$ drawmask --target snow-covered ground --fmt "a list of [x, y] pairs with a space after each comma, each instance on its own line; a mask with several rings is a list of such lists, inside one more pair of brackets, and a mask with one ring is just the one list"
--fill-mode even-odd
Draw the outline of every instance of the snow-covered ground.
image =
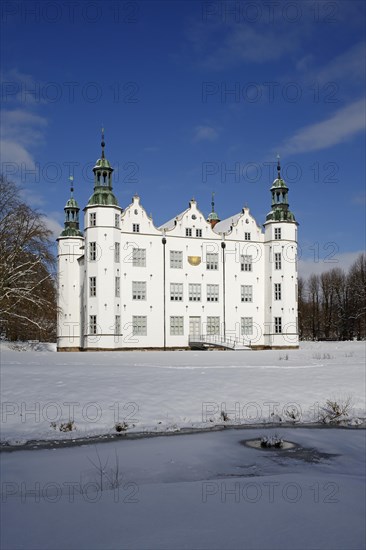
[[[5, 344], [1, 345], [2, 441], [16, 446], [31, 440], [73, 439], [116, 433], [115, 424], [127, 424], [126, 432], [170, 432], [171, 436], [130, 440], [123, 437], [110, 442], [61, 448], [51, 442], [48, 449], [4, 451], [0, 455], [2, 480], [1, 549], [94, 550], [236, 549], [257, 550], [360, 550], [365, 548], [365, 431], [359, 423], [365, 416], [365, 344], [360, 342], [330, 343], [304, 343], [298, 351], [223, 352], [52, 353], [53, 345], [20, 346], [24, 351], [16, 351]], [[326, 425], [315, 425], [327, 399], [343, 402], [352, 397], [352, 407], [344, 422], [357, 428], [328, 429]], [[287, 451], [249, 448], [241, 444], [242, 440], [277, 435], [295, 444], [295, 448]], [[172, 433], [187, 428], [208, 428], [245, 423], [246, 428], [182, 435]], [[288, 409], [297, 417], [297, 427], [288, 427]], [[61, 432], [60, 425], [74, 422], [75, 431]], [[306, 422], [314, 423], [313, 427], [300, 426]], [[227, 412], [228, 419], [221, 418], [221, 411]]]
[[305, 448], [304, 453], [247, 448], [240, 444], [241, 440], [271, 433], [271, 428], [250, 428], [198, 434], [135, 440], [120, 440], [108, 443], [53, 450], [21, 451], [1, 454], [2, 494], [1, 548], [5, 550], [20, 549], [71, 550], [124, 549], [147, 550], [216, 549], [277, 550], [362, 550], [365, 546], [365, 431], [360, 429], [276, 428], [285, 438]]
[[[301, 423], [317, 422], [327, 398], [341, 402], [351, 396], [352, 405], [347, 422], [356, 425], [365, 415], [365, 342], [331, 342], [326, 343], [303, 343], [300, 350], [284, 351], [225, 351], [54, 353], [45, 350], [55, 349], [50, 345], [40, 346], [41, 351], [15, 351], [3, 342], [1, 350], [1, 396], [2, 400], [1, 439], [14, 445], [37, 439], [73, 439], [104, 434], [116, 434], [116, 424], [129, 433], [175, 431], [184, 428], [211, 428], [217, 424], [256, 424], [293, 421], [288, 411]], [[69, 423], [73, 430], [69, 432], [60, 431], [60, 426]], [[221, 411], [227, 412], [227, 421], [221, 419]]]

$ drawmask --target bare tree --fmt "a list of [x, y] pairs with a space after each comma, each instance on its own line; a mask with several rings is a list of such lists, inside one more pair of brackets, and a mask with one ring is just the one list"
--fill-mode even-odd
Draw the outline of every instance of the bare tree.
[[353, 324], [353, 329], [357, 339], [366, 338], [366, 254], [362, 252], [350, 268], [348, 276], [348, 284], [350, 291], [350, 320]]
[[301, 339], [333, 339], [342, 340], [355, 338], [360, 339], [366, 338], [366, 254], [362, 253], [353, 264], [347, 274], [338, 267], [318, 275], [311, 275], [307, 281], [299, 279], [298, 293], [299, 315], [299, 331]]
[[319, 276], [312, 274], [309, 279], [308, 286], [310, 298], [311, 308], [312, 334], [312, 339], [315, 340], [319, 339], [320, 335], [320, 287]]
[[52, 246], [51, 233], [46, 226], [42, 215], [28, 206], [21, 200], [19, 188], [13, 183], [0, 176], [0, 323], [2, 331], [10, 338], [20, 338], [22, 333], [29, 337], [42, 336], [53, 331], [56, 320], [56, 304], [55, 287], [53, 275], [54, 265], [54, 256], [52, 252]]

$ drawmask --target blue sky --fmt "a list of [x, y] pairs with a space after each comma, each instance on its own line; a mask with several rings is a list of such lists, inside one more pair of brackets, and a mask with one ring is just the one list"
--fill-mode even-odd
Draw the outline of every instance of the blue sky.
[[215, 192], [217, 212], [222, 219], [235, 214], [246, 204], [261, 225], [270, 209], [270, 185], [275, 176], [276, 153], [281, 155], [284, 176], [290, 189], [290, 206], [300, 224], [299, 235], [302, 274], [337, 266], [346, 267], [365, 246], [365, 25], [365, 3], [357, 0], [332, 2], [198, 1], [72, 1], [32, 2], [2, 2], [2, 171], [23, 186], [24, 198], [47, 215], [49, 225], [57, 234], [63, 222], [63, 207], [69, 195], [68, 178], [71, 170], [75, 179], [75, 195], [82, 208], [93, 191], [91, 166], [100, 155], [100, 127], [105, 126], [106, 155], [116, 169], [114, 189], [122, 208], [128, 205], [135, 191], [157, 226], [185, 209], [190, 198], [195, 197], [202, 212], [210, 212], [211, 191]]

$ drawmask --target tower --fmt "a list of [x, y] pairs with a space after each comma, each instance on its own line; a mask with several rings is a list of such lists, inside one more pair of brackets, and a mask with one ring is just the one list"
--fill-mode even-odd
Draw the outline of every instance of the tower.
[[266, 216], [264, 241], [265, 247], [265, 306], [264, 343], [266, 347], [278, 348], [285, 347], [298, 347], [297, 298], [297, 223], [293, 213], [289, 210], [288, 195], [288, 188], [281, 176], [280, 156], [277, 156], [277, 177], [274, 181], [270, 190], [272, 197], [272, 209]]
[[211, 213], [208, 215], [207, 220], [207, 221], [211, 224], [212, 230], [215, 226], [220, 220], [216, 212], [215, 211], [215, 205], [214, 198], [215, 194], [213, 191], [212, 195], [211, 208]]
[[82, 315], [84, 327], [84, 349], [109, 349], [118, 348], [118, 341], [121, 336], [121, 308], [120, 304], [121, 286], [121, 234], [120, 225], [121, 209], [113, 192], [112, 181], [113, 168], [105, 156], [104, 128], [102, 129], [101, 156], [96, 162], [93, 168], [94, 176], [94, 191], [84, 210], [85, 256], [84, 298]]
[[79, 228], [79, 207], [73, 195], [74, 189], [72, 176], [70, 176], [70, 196], [64, 208], [65, 216], [64, 229], [57, 240], [58, 244], [58, 313], [57, 336], [57, 350], [62, 351], [79, 350], [82, 346], [82, 328], [80, 322], [80, 316], [82, 289], [81, 267], [83, 251], [84, 238], [82, 233]]

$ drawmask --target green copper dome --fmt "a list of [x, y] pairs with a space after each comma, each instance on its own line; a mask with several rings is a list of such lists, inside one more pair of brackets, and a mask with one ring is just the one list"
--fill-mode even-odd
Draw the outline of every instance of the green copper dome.
[[216, 212], [212, 212], [208, 215], [207, 220], [208, 221], [215, 220], [219, 220], [219, 218]]
[[118, 202], [116, 198], [113, 193], [111, 188], [107, 186], [95, 186], [93, 195], [89, 198], [88, 205], [101, 205], [114, 206], [118, 206]]
[[77, 202], [73, 196], [74, 187], [73, 186], [73, 178], [74, 177], [70, 176], [71, 190], [71, 195], [66, 204], [64, 208], [65, 213], [65, 217], [64, 228], [60, 236], [63, 237], [83, 237], [83, 235], [79, 228], [79, 207]]
[[106, 158], [101, 158], [97, 160], [95, 164], [95, 168], [111, 168], [111, 166], [109, 162]]
[[276, 178], [278, 179], [275, 179], [272, 185], [271, 190], [279, 188], [287, 189], [288, 191], [288, 187], [286, 185], [285, 181], [281, 178]]
[[78, 228], [69, 226], [70, 227], [65, 228], [61, 233], [60, 236], [65, 237], [83, 237], [83, 235], [81, 231]]
[[70, 208], [75, 208], [79, 210], [78, 204], [74, 197], [70, 197], [70, 198], [67, 202], [65, 206], [65, 209]]

